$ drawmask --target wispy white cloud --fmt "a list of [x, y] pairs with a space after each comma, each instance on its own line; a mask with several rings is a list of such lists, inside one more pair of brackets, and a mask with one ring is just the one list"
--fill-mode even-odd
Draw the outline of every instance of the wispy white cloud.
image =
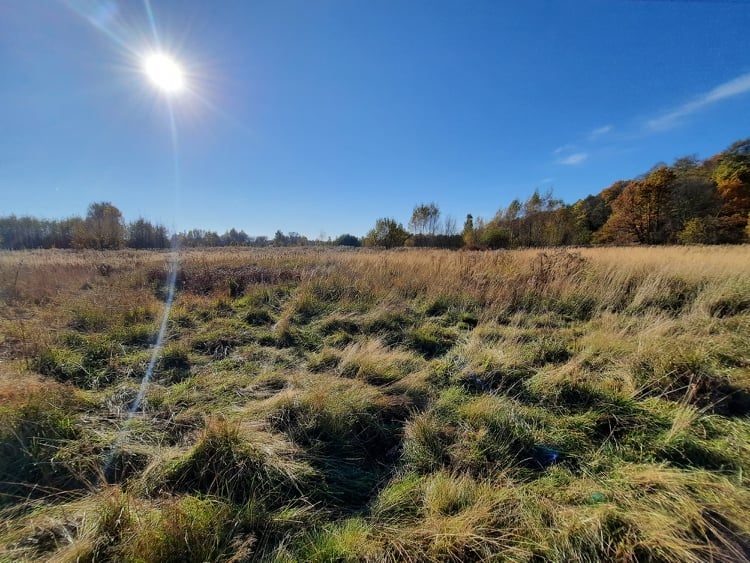
[[719, 85], [695, 99], [684, 104], [647, 122], [648, 129], [655, 131], [666, 129], [675, 125], [683, 118], [688, 116], [706, 107], [721, 101], [750, 92], [750, 73], [746, 73]]
[[576, 152], [561, 158], [557, 160], [558, 163], [564, 165], [577, 165], [582, 163], [588, 159], [588, 153], [584, 152]]
[[558, 155], [564, 152], [568, 152], [575, 149], [575, 146], [570, 144], [566, 144], [559, 147], [554, 150], [553, 153], [554, 155]]
[[610, 132], [614, 129], [614, 125], [608, 124], [597, 128], [593, 130], [589, 133], [589, 139], [592, 140], [596, 139]]

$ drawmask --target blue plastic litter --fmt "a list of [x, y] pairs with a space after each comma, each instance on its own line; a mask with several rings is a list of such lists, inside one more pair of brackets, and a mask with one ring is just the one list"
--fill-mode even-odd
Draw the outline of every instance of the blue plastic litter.
[[535, 459], [543, 468], [557, 463], [563, 458], [561, 452], [554, 448], [546, 446], [537, 446], [535, 449]]

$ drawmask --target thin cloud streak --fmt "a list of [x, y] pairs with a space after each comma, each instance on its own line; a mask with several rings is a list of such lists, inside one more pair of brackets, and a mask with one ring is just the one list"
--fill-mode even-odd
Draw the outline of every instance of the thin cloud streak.
[[589, 135], [589, 139], [592, 140], [596, 139], [610, 132], [614, 129], [614, 125], [609, 124], [595, 129], [591, 131]]
[[706, 107], [714, 104], [718, 102], [750, 92], [750, 73], [746, 73], [719, 85], [695, 99], [680, 106], [675, 109], [648, 121], [647, 124], [648, 129], [655, 131], [663, 130], [675, 125], [682, 119]]
[[574, 145], [568, 144], [560, 146], [553, 151], [553, 154], [558, 155], [564, 152], [566, 152], [575, 149]]
[[588, 159], [588, 153], [582, 152], [577, 152], [569, 155], [563, 158], [558, 159], [557, 161], [559, 164], [572, 166], [577, 165], [582, 163]]

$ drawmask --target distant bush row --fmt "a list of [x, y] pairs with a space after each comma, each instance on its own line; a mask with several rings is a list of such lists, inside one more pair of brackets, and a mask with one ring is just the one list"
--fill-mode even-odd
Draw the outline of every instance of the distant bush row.
[[245, 231], [232, 228], [223, 234], [196, 229], [170, 235], [164, 226], [140, 219], [126, 225], [119, 209], [109, 202], [91, 203], [85, 218], [76, 217], [60, 220], [47, 220], [30, 217], [0, 216], [0, 247], [8, 249], [53, 248], [166, 248], [174, 244], [184, 247], [342, 245], [392, 248], [403, 246], [482, 249], [599, 244], [731, 244], [744, 242], [750, 238], [750, 138], [735, 143], [726, 150], [702, 161], [693, 156], [679, 158], [672, 165], [660, 164], [635, 179], [616, 182], [596, 195], [591, 195], [571, 205], [553, 197], [551, 191], [541, 195], [537, 190], [523, 202], [516, 199], [488, 220], [467, 215], [462, 231], [458, 231], [455, 220], [450, 217], [443, 218], [436, 203], [421, 203], [414, 208], [408, 228], [393, 218], [380, 218], [363, 239], [350, 234], [327, 240], [311, 240], [298, 233], [277, 231], [274, 237], [248, 235]]

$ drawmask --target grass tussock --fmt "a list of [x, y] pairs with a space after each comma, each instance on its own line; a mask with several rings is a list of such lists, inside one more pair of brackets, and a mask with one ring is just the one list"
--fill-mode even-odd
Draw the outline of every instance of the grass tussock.
[[235, 503], [246, 503], [250, 500], [276, 506], [284, 504], [285, 495], [292, 491], [302, 491], [315, 473], [302, 458], [299, 451], [281, 438], [264, 431], [243, 427], [239, 424], [220, 419], [208, 421], [205, 429], [192, 449], [182, 456], [167, 463], [156, 478], [157, 486], [166, 490], [205, 494], [225, 498]]
[[78, 476], [57, 458], [64, 447], [83, 435], [77, 415], [85, 408], [85, 400], [72, 389], [56, 383], [27, 378], [18, 381], [3, 378], [0, 382], [0, 505], [12, 504], [29, 496], [37, 496], [82, 486]]

